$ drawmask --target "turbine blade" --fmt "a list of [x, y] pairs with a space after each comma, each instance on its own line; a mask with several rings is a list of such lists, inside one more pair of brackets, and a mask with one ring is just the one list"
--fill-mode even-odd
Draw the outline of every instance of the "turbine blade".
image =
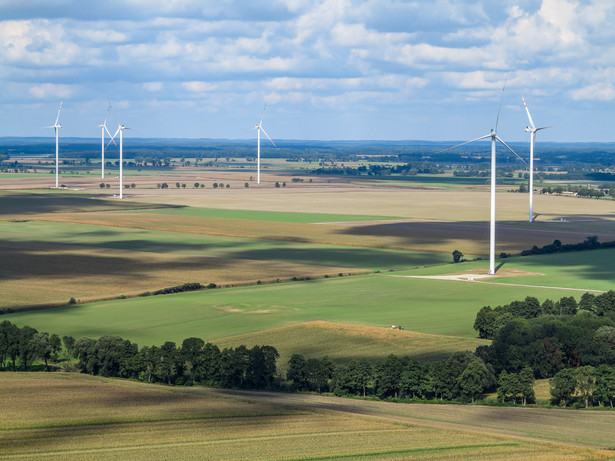
[[58, 126], [59, 119], [60, 115], [60, 112], [62, 108], [62, 101], [61, 101], [58, 111], [57, 117], [55, 122], [54, 126]]
[[536, 128], [533, 121], [526, 103], [523, 97], [522, 98], [525, 109], [527, 113], [531, 128], [535, 130], [536, 130]]
[[520, 160], [527, 166], [528, 166], [527, 162], [522, 158], [507, 144], [498, 136], [496, 134], [495, 138], [511, 152]]
[[262, 126], [260, 128], [267, 137], [271, 142], [274, 146], [275, 147], [277, 147], [273, 141], [266, 132]]
[[552, 126], [548, 126], [544, 127], [536, 128], [535, 131], [538, 131], [554, 127]]
[[115, 145], [114, 137], [115, 138], [120, 131], [122, 126], [118, 125], [118, 128], [107, 145], [107, 149], [111, 143], [112, 141]]
[[263, 127], [262, 126], [262, 121], [264, 117], [265, 112], [267, 104], [265, 103], [263, 111], [260, 119], [259, 126]]
[[451, 147], [440, 150], [434, 153], [437, 154], [443, 152], [447, 150], [453, 149], [457, 147], [478, 141], [484, 139], [491, 137], [491, 133], [487, 135], [483, 136], [472, 140], [455, 145]]
[[114, 140], [112, 136], [106, 126], [105, 124], [104, 128], [107, 133], [111, 139], [110, 142], [113, 142], [114, 145], [117, 145]]
[[503, 100], [504, 93], [507, 80], [507, 76], [506, 76], [502, 92], [500, 101], [497, 115], [496, 120], [494, 131], [495, 132], [497, 133], [497, 129], [499, 121], [500, 111], [501, 113], [501, 108]]

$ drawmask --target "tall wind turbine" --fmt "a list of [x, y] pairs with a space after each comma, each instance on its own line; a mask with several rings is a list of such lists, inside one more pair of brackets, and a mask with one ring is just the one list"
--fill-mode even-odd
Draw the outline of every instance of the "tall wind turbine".
[[59, 128], [63, 127], [59, 122], [60, 112], [62, 108], [62, 101], [59, 107], [58, 112], [55, 123], [51, 126], [47, 126], [46, 128], [54, 128], [55, 132], [55, 142], [56, 148], [55, 152], [56, 162], [56, 166], [55, 170], [56, 176], [55, 187], [58, 188], [59, 186]]
[[122, 199], [123, 197], [123, 131], [129, 128], [122, 124], [118, 124], [118, 128], [108, 145], [113, 141], [115, 137], [119, 132], [120, 138], [120, 146], [119, 167], [119, 173], [120, 185], [119, 198]]
[[533, 180], [534, 168], [533, 164], [534, 160], [534, 152], [536, 132], [545, 129], [550, 128], [549, 126], [545, 127], [536, 128], [533, 121], [526, 103], [523, 97], [522, 98], [523, 102], [527, 113], [530, 125], [525, 128], [526, 132], [530, 133], [530, 163], [529, 168], [530, 172], [529, 185], [529, 223], [533, 222]]
[[104, 165], [105, 159], [104, 161], [105, 155], [105, 132], [107, 133], [115, 145], [115, 142], [108, 129], [106, 123], [107, 125], [108, 116], [111, 109], [111, 103], [109, 103], [107, 114], [103, 123], [98, 125], [101, 129], [101, 176], [104, 180], [104, 171], [105, 163]]
[[263, 132], [275, 147], [277, 147], [273, 141], [266, 132], [262, 126], [262, 122], [264, 114], [266, 108], [266, 104], [263, 110], [263, 113], [259, 122], [254, 128], [258, 130], [257, 140], [258, 138], [257, 157], [257, 183], [260, 184], [260, 145], [261, 131]]
[[501, 108], [506, 82], [505, 82], [501, 97], [497, 116], [494, 127], [489, 134], [480, 137], [451, 147], [443, 150], [448, 150], [484, 139], [491, 138], [491, 173], [490, 177], [491, 189], [490, 193], [491, 197], [490, 212], [490, 268], [488, 273], [491, 275], [495, 274], [495, 222], [496, 200], [495, 191], [496, 193], [496, 141], [498, 141], [510, 151], [525, 163], [521, 157], [497, 135], [497, 129]]

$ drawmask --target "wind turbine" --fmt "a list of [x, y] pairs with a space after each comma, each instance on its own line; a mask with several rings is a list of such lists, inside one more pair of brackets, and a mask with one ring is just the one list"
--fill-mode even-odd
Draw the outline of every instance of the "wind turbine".
[[264, 114], [266, 108], [265, 104], [261, 118], [258, 124], [256, 124], [254, 128], [258, 130], [258, 134], [257, 137], [258, 141], [257, 154], [257, 183], [260, 184], [260, 145], [261, 131], [263, 132], [275, 147], [277, 147], [273, 141], [266, 132], [262, 126], [262, 122]]
[[489, 134], [480, 137], [448, 148], [441, 151], [448, 150], [484, 139], [491, 138], [491, 172], [490, 179], [491, 189], [490, 193], [491, 197], [490, 212], [490, 268], [488, 274], [492, 275], [495, 274], [495, 220], [496, 198], [495, 194], [496, 190], [496, 141], [498, 141], [522, 161], [526, 163], [520, 156], [497, 135], [497, 130], [506, 81], [505, 81], [501, 97], [497, 116], [494, 127]]
[[119, 171], [120, 187], [119, 198], [123, 200], [123, 131], [129, 128], [122, 124], [118, 124], [118, 128], [108, 144], [107, 147], [114, 141], [115, 136], [119, 133], [120, 137], [120, 146], [119, 167]]
[[63, 127], [59, 122], [60, 112], [62, 108], [62, 103], [61, 101], [58, 111], [57, 117], [55, 122], [53, 126], [48, 126], [45, 128], [54, 128], [55, 132], [55, 138], [56, 152], [55, 150], [56, 158], [56, 180], [55, 187], [58, 188], [59, 186], [59, 128]]
[[537, 128], [535, 126], [524, 98], [522, 97], [523, 102], [527, 113], [530, 125], [525, 128], [526, 132], [530, 133], [530, 163], [529, 168], [530, 172], [529, 185], [529, 223], [533, 222], [533, 180], [534, 168], [533, 164], [534, 160], [534, 152], [536, 132], [545, 129], [550, 128], [550, 126]]
[[105, 141], [105, 131], [107, 133], [115, 145], [115, 142], [112, 137], [108, 129], [106, 124], [108, 119], [109, 112], [111, 111], [111, 103], [109, 103], [107, 114], [103, 123], [98, 125], [101, 129], [101, 176], [104, 180], [104, 173]]

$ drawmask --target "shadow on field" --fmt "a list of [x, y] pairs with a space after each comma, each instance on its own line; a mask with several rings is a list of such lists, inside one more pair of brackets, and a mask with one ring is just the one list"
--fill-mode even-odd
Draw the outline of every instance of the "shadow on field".
[[[160, 207], [154, 205], [129, 202], [130, 201], [116, 201], [93, 197], [85, 194], [65, 193], [57, 191], [51, 191], [47, 193], [4, 193], [0, 194], [0, 215], [27, 215], [47, 213], [62, 212], [95, 211], [114, 211], [133, 210]], [[166, 205], [163, 207], [176, 207]]]
[[321, 247], [317, 248], [284, 246], [279, 248], [263, 249], [256, 249], [232, 252], [229, 256], [234, 258], [279, 261], [314, 265], [358, 268], [365, 269], [382, 269], [409, 268], [433, 264], [439, 264], [453, 261], [449, 254], [433, 253], [421, 253], [361, 248], [357, 247], [337, 248], [329, 248]]
[[[503, 251], [517, 253], [535, 245], [540, 247], [552, 243], [556, 238], [565, 244], [582, 242], [590, 235], [598, 235], [600, 242], [615, 240], [615, 222], [610, 220], [591, 217], [592, 221], [587, 223], [586, 228], [581, 224], [584, 218], [590, 219], [589, 217], [575, 216], [574, 221], [566, 222], [536, 222], [531, 224], [523, 221], [515, 222], [500, 222], [496, 223], [497, 252]], [[363, 236], [382, 237], [396, 237], [404, 240], [407, 246], [416, 247], [440, 244], [444, 250], [449, 248], [449, 242], [463, 240], [484, 246], [486, 252], [488, 251], [489, 237], [489, 222], [461, 222], [427, 221], [425, 222], [405, 222], [381, 223], [352, 226], [338, 232], [343, 234]], [[599, 232], [591, 229], [598, 223], [604, 229]], [[604, 228], [610, 229], [605, 232]]]

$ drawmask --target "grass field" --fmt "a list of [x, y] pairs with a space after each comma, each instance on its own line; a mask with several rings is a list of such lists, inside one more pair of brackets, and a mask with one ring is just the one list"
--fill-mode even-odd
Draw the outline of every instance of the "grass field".
[[579, 296], [583, 293], [536, 287], [500, 285], [390, 276], [391, 272], [369, 275], [241, 287], [171, 295], [110, 301], [13, 314], [7, 314], [2, 317], [22, 325], [27, 323], [34, 327], [58, 333], [79, 336], [97, 336], [107, 333], [117, 334], [142, 344], [160, 344], [166, 340], [180, 341], [189, 336], [196, 336], [209, 340], [317, 320], [383, 327], [393, 324], [401, 324], [408, 330], [423, 333], [475, 338], [476, 334], [472, 327], [476, 313], [487, 302], [493, 306], [529, 296], [535, 296], [542, 301], [547, 298], [558, 299], [566, 294]]
[[[173, 388], [70, 374], [27, 374], [1, 373], [0, 380], [3, 391], [3, 410], [0, 414], [0, 459], [136, 459], [213, 459], [218, 460], [261, 459], [266, 460], [309, 459], [313, 460], [358, 458], [378, 460], [405, 459], [561, 459], [565, 460], [608, 459], [612, 454], [598, 449], [612, 446], [613, 414], [593, 413], [591, 419], [583, 418], [585, 413], [537, 410], [531, 413], [516, 409], [438, 405], [415, 406], [298, 395], [223, 392], [199, 388]], [[566, 444], [570, 430], [560, 430], [563, 425], [590, 435], [577, 445]]]

